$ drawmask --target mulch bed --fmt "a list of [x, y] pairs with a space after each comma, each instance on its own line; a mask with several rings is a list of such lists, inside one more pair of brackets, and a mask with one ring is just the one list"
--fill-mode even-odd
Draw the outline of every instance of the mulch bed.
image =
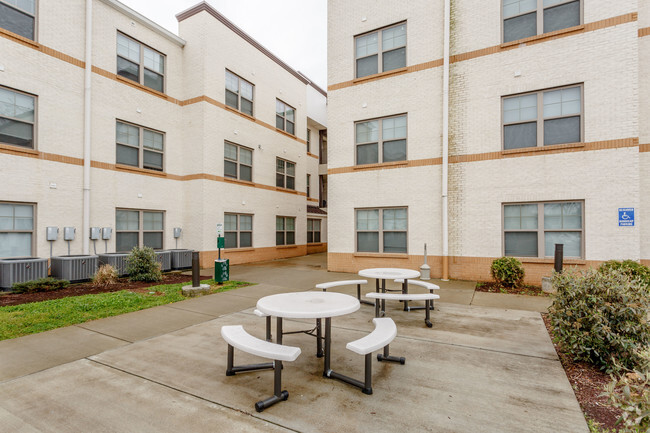
[[[94, 287], [91, 282], [87, 282], [70, 285], [64, 289], [53, 291], [39, 292], [19, 294], [7, 293], [0, 294], [0, 306], [18, 305], [28, 303], [63, 298], [68, 297], [119, 291], [124, 290], [128, 290], [136, 292], [147, 292], [146, 288], [153, 286], [164, 284], [175, 284], [188, 282], [192, 281], [192, 275], [183, 275], [179, 273], [171, 273], [167, 274], [163, 274], [163, 280], [159, 282], [132, 282], [125, 278], [120, 278], [117, 283], [103, 287]], [[210, 279], [213, 276], [201, 276], [201, 280]]]
[[[594, 365], [583, 362], [574, 361], [570, 355], [561, 351], [557, 344], [553, 343], [559, 358], [564, 369], [571, 384], [578, 401], [586, 418], [590, 419], [597, 423], [602, 427], [616, 431], [615, 421], [621, 416], [622, 411], [607, 404], [607, 397], [600, 394], [604, 393], [604, 388], [611, 380], [610, 376], [597, 368]], [[550, 324], [550, 320], [547, 314], [541, 314], [547, 329], [552, 338], [553, 333]]]
[[480, 292], [497, 293], [516, 294], [521, 295], [544, 296], [551, 296], [547, 293], [542, 291], [541, 287], [532, 285], [524, 285], [517, 287], [505, 287], [495, 282], [481, 282], [477, 284], [475, 290]]

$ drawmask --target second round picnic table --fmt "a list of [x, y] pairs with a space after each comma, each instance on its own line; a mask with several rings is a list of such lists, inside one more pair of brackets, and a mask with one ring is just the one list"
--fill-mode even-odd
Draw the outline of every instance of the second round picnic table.
[[[371, 268], [358, 271], [359, 276], [366, 278], [374, 278], [376, 281], [376, 292], [386, 292], [386, 279], [402, 279], [402, 292], [407, 294], [408, 284], [407, 280], [420, 277], [420, 272], [415, 270], [402, 268]], [[382, 315], [385, 314], [385, 300], [382, 300], [382, 305], [381, 309]], [[405, 301], [404, 306], [405, 311], [408, 311], [408, 303]]]

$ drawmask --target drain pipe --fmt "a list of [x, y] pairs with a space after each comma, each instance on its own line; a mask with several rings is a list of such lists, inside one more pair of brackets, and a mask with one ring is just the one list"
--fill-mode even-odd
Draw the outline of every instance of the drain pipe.
[[442, 112], [443, 116], [442, 123], [442, 194], [441, 199], [442, 215], [442, 280], [446, 282], [449, 278], [449, 249], [448, 226], [448, 196], [449, 132], [449, 86], [450, 80], [449, 75], [450, 53], [450, 10], [451, 0], [445, 0], [444, 13], [444, 52], [443, 75], [443, 103]]
[[[83, 172], [83, 216], [82, 233], [89, 233], [90, 227], [90, 177], [91, 145], [91, 101], [92, 45], [92, 4], [93, 0], [86, 0], [85, 56], [84, 100], [84, 149]], [[82, 236], [83, 242], [83, 255], [89, 255], [89, 236]]]

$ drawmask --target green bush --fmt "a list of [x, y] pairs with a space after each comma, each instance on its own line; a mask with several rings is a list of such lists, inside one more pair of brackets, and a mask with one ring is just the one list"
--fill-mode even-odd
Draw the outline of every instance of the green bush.
[[633, 372], [629, 372], [613, 380], [605, 388], [606, 394], [609, 398], [609, 404], [623, 411], [616, 424], [623, 424], [623, 431], [628, 432], [650, 432], [650, 349], [647, 348], [639, 354], [643, 364], [639, 370]]
[[134, 247], [127, 259], [127, 272], [131, 281], [140, 281], [153, 282], [162, 280], [161, 266], [156, 257], [154, 250], [149, 247], [137, 248], [139, 247]]
[[491, 273], [496, 282], [507, 287], [516, 287], [520, 285], [524, 277], [524, 270], [520, 261], [513, 257], [502, 257], [493, 261], [491, 267]]
[[603, 273], [590, 269], [583, 273], [566, 269], [564, 273], [554, 273], [552, 283], [557, 291], [552, 305], [548, 311], [556, 341], [564, 351], [573, 355], [574, 359], [588, 361], [609, 372], [635, 368], [642, 362], [639, 352], [650, 343], [650, 324], [648, 320], [650, 309], [650, 293], [648, 288], [619, 271], [612, 271]]
[[650, 286], [650, 268], [632, 260], [619, 261], [611, 260], [602, 264], [598, 269], [599, 272], [604, 273], [610, 272], [615, 270], [623, 273], [632, 278], [637, 278], [643, 282], [646, 286]]
[[49, 291], [53, 291], [62, 289], [68, 286], [70, 282], [66, 280], [61, 280], [50, 277], [46, 278], [43, 278], [36, 280], [18, 283], [14, 283], [11, 288], [14, 293], [27, 293]]

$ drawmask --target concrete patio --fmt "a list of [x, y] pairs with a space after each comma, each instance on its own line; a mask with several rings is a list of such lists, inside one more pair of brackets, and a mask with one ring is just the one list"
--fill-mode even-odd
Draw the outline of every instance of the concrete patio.
[[[264, 320], [251, 313], [258, 298], [269, 294], [312, 289], [317, 282], [347, 279], [354, 275], [326, 272], [323, 254], [301, 258], [250, 265], [232, 266], [230, 278], [261, 283], [254, 286], [7, 341], [0, 342], [0, 431], [53, 432], [126, 431], [130, 432], [303, 431], [560, 432], [589, 432], [587, 425], [538, 312], [547, 308], [549, 299], [502, 295], [474, 294], [472, 282], [441, 282], [441, 299], [432, 315], [433, 329], [425, 328], [422, 311], [402, 312], [399, 303], [387, 303], [387, 313], [397, 324], [399, 334], [391, 345], [391, 354], [407, 357], [406, 365], [373, 361], [373, 396], [363, 395], [357, 388], [322, 377], [322, 360], [315, 357], [315, 339], [302, 334], [286, 335], [283, 343], [300, 347], [303, 352], [295, 362], [285, 363], [282, 387], [290, 393], [289, 400], [256, 414], [253, 403], [272, 394], [273, 374], [269, 370], [225, 377], [227, 344], [220, 337], [220, 326], [240, 323], [253, 335], [264, 337]], [[357, 313], [332, 319], [332, 369], [363, 378], [363, 358], [345, 349], [345, 343], [372, 331], [373, 307], [363, 305]], [[313, 326], [313, 322], [284, 320], [286, 332]], [[235, 363], [259, 362], [259, 358], [236, 352]]]

